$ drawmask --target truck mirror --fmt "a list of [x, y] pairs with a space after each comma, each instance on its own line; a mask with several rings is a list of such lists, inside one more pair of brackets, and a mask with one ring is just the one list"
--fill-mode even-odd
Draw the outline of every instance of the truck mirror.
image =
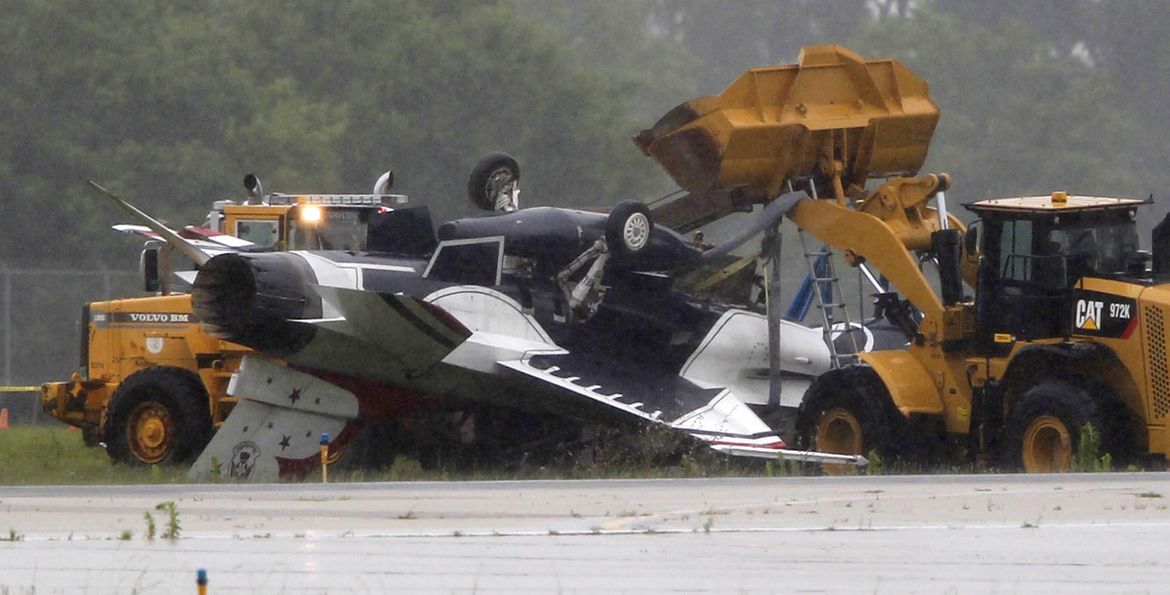
[[975, 258], [978, 248], [978, 241], [979, 221], [977, 220], [968, 226], [964, 239], [964, 251], [967, 258]]
[[144, 291], [149, 293], [158, 292], [160, 285], [159, 262], [159, 247], [148, 247], [142, 251], [140, 258], [139, 269], [140, 277], [143, 283], [143, 287]]

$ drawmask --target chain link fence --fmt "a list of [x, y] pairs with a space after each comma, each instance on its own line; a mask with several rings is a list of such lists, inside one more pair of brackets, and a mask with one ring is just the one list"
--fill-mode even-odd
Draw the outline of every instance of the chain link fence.
[[[67, 380], [72, 372], [78, 369], [80, 357], [80, 335], [79, 318], [84, 304], [112, 298], [143, 295], [136, 271], [99, 268], [9, 268], [0, 263], [0, 387], [33, 387], [49, 381]], [[0, 409], [7, 409], [10, 424], [38, 423], [46, 420], [40, 413], [38, 392], [0, 392]]]

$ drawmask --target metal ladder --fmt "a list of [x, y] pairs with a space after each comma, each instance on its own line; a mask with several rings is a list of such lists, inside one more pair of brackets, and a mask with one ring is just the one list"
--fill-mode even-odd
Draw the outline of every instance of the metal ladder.
[[[819, 251], [810, 252], [807, 248], [804, 231], [797, 229], [803, 253], [809, 269], [809, 277], [812, 281], [815, 306], [821, 313], [823, 325], [822, 329], [823, 339], [829, 351], [832, 368], [838, 368], [845, 364], [854, 363], [859, 349], [853, 327], [833, 264], [833, 252], [824, 244]], [[840, 354], [833, 340], [834, 336], [833, 326], [837, 323], [842, 324], [853, 346], [853, 354]], [[835, 315], [839, 309], [840, 319]], [[823, 266], [818, 266], [818, 259]], [[843, 300], [836, 303], [836, 299]]]

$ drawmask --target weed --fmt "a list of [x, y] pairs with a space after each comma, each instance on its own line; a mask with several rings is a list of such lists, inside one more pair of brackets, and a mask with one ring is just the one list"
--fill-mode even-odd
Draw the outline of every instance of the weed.
[[1162, 498], [1163, 496], [1162, 494], [1155, 492], [1145, 492], [1138, 494], [1138, 498]]
[[710, 533], [714, 525], [714, 516], [708, 516], [703, 526], [704, 533]]
[[119, 536], [120, 541], [127, 541], [131, 540], [133, 536], [133, 532], [128, 529], [124, 529]]
[[14, 528], [10, 528], [9, 533], [7, 537], [0, 536], [0, 541], [4, 541], [15, 542], [22, 541], [24, 538], [23, 534], [17, 532]]
[[581, 513], [579, 513], [573, 510], [570, 511], [570, 516], [573, 518], [580, 518], [582, 517]]
[[166, 501], [155, 506], [156, 511], [164, 511], [167, 515], [167, 519], [166, 530], [161, 534], [161, 538], [170, 540], [174, 540], [180, 538], [181, 529], [177, 507], [173, 501]]
[[412, 520], [417, 518], [415, 511], [411, 510], [397, 516], [398, 519], [403, 520]]
[[459, 530], [455, 530], [454, 532], [453, 530], [453, 536], [456, 537], [462, 537], [464, 536], [463, 532]]
[[548, 534], [551, 536], [559, 536], [560, 532], [556, 530], [552, 529], [549, 529]]
[[1091, 424], [1087, 424], [1081, 428], [1079, 445], [1071, 463], [1072, 470], [1083, 472], [1097, 472], [1110, 471], [1112, 467], [1112, 458], [1110, 453], [1101, 454], [1101, 439], [1098, 430]]
[[864, 468], [867, 475], [881, 475], [883, 472], [883, 461], [881, 456], [877, 450], [871, 450], [866, 456], [868, 463]]
[[146, 527], [145, 536], [148, 541], [153, 541], [156, 535], [156, 523], [152, 514], [148, 511], [144, 512]]

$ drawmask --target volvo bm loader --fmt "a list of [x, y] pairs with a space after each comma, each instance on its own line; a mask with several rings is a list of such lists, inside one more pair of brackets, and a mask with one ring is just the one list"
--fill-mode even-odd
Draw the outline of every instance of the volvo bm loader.
[[[80, 368], [69, 381], [45, 383], [42, 387], [42, 408], [50, 415], [82, 430], [85, 442], [92, 446], [104, 445], [112, 460], [132, 464], [152, 464], [184, 461], [196, 456], [238, 401], [226, 393], [229, 379], [250, 349], [206, 335], [191, 317], [191, 295], [172, 292], [170, 245], [153, 240], [148, 241], [140, 263], [147, 292], [158, 291], [154, 296], [94, 302], [83, 306], [81, 321]], [[184, 230], [191, 238], [218, 237], [225, 243], [235, 237], [260, 249], [366, 249], [379, 213], [406, 203], [406, 196], [387, 194], [391, 178], [384, 174], [370, 195], [264, 194], [258, 179], [250, 175], [244, 180], [251, 199], [240, 204], [230, 201], [216, 201], [204, 227]]]
[[[869, 60], [838, 46], [805, 47], [796, 65], [749, 70], [718, 96], [695, 99], [680, 105], [634, 139], [644, 152], [658, 160], [688, 194], [655, 210], [656, 220], [679, 229], [692, 229], [736, 211], [771, 202], [795, 190], [808, 195], [786, 213], [798, 227], [873, 276], [883, 274], [895, 291], [874, 293], [881, 312], [909, 337], [905, 349], [862, 353], [818, 377], [804, 396], [797, 422], [802, 445], [821, 451], [854, 454], [880, 453], [922, 463], [943, 454], [990, 466], [1038, 472], [1069, 470], [1089, 425], [1115, 463], [1143, 460], [1160, 466], [1170, 451], [1170, 357], [1166, 335], [1170, 312], [1170, 226], [1164, 221], [1153, 233], [1152, 254], [1140, 251], [1135, 221], [1149, 201], [1053, 193], [1048, 196], [980, 200], [965, 205], [978, 219], [970, 231], [945, 207], [949, 175], [919, 175], [939, 115], [924, 82], [895, 60]], [[922, 262], [937, 262], [937, 283], [922, 272]], [[817, 281], [832, 284], [833, 273]]]

